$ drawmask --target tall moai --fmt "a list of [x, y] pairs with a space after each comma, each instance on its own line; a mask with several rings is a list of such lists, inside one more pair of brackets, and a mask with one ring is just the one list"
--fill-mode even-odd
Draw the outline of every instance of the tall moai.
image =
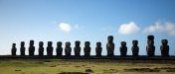
[[65, 47], [65, 56], [69, 57], [70, 55], [71, 57], [71, 50], [72, 52], [71, 43], [70, 42], [66, 42]]
[[43, 56], [44, 54], [44, 47], [43, 46], [44, 44], [41, 40], [39, 43], [39, 48], [38, 53], [39, 51], [39, 56]]
[[57, 43], [56, 47], [57, 45], [56, 50], [56, 55], [58, 56], [62, 56], [62, 52], [63, 50], [62, 46], [62, 42], [57, 42]]
[[148, 35], [147, 39], [148, 37], [146, 49], [148, 57], [149, 56], [150, 57], [155, 56], [155, 51], [154, 40], [154, 36], [152, 35]]
[[111, 56], [110, 57], [114, 56], [114, 50], [115, 46], [113, 42], [113, 36], [108, 36], [108, 42], [106, 46], [107, 52], [107, 56]]
[[29, 56], [34, 56], [35, 48], [34, 44], [34, 40], [30, 40], [29, 47]]
[[91, 42], [87, 41], [85, 43], [84, 52], [84, 56], [89, 57], [90, 55], [91, 50], [90, 43]]
[[75, 45], [74, 50], [75, 56], [80, 56], [81, 47], [80, 46], [80, 41], [75, 41]]
[[16, 56], [16, 50], [17, 52], [16, 43], [13, 43], [12, 46], [11, 52], [12, 56]]
[[52, 42], [50, 41], [48, 42], [47, 51], [47, 56], [53, 56], [53, 51]]
[[21, 56], [25, 56], [25, 42], [23, 40], [21, 43], [20, 52]]
[[132, 56], [133, 56], [137, 57], [139, 52], [138, 41], [137, 40], [133, 40], [132, 43], [133, 45], [131, 49], [132, 51]]
[[163, 44], [160, 46], [161, 54], [161, 56], [166, 57], [170, 56], [169, 55], [169, 49], [168, 40], [166, 39], [162, 39], [161, 43]]
[[124, 57], [125, 56], [127, 55], [127, 49], [126, 42], [124, 41], [121, 42], [120, 51], [120, 55]]
[[101, 57], [102, 51], [101, 42], [97, 42], [96, 45], [96, 56]]

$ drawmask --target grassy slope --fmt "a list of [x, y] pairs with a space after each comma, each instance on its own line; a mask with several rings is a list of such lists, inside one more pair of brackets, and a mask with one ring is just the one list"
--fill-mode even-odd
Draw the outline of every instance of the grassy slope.
[[37, 59], [39, 60], [34, 59], [30, 59], [26, 60], [22, 59], [12, 60], [13, 59], [8, 59], [2, 60], [1, 58], [0, 63], [0, 74], [58, 74], [62, 72], [85, 72], [86, 69], [90, 69], [92, 70], [94, 74], [135, 74], [135, 73], [139, 74], [143, 73], [148, 74], [175, 74], [175, 72], [166, 72], [167, 69], [161, 69], [160, 72], [146, 72], [142, 71], [138, 72], [134, 71], [126, 71], [123, 69], [140, 68], [151, 68], [149, 69], [158, 68], [167, 68], [172, 67], [170, 68], [175, 68], [175, 64], [174, 62], [172, 63], [161, 62], [154, 63], [142, 61], [134, 61], [136, 62], [125, 60], [121, 61], [113, 60], [105, 60], [99, 59], [94, 60], [94, 59], [83, 60], [75, 59], [77, 60], [69, 59]]

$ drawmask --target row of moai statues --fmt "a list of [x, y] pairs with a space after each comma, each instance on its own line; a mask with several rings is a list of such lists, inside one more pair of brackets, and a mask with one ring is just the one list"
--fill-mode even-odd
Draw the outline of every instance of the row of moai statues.
[[[155, 50], [154, 41], [154, 37], [153, 35], [149, 35], [147, 39], [148, 39], [147, 42], [146, 50], [147, 52], [147, 56], [151, 57], [155, 56]], [[113, 41], [113, 36], [108, 36], [108, 43], [106, 45], [107, 52], [107, 56], [112, 57], [114, 56], [114, 53], [115, 45]], [[162, 39], [162, 45], [160, 47], [161, 52], [161, 56], [167, 57], [168, 55], [169, 57], [169, 49], [168, 40], [164, 39]], [[136, 57], [139, 56], [139, 49], [138, 42], [137, 40], [133, 40], [132, 43], [133, 44], [131, 48], [132, 54], [132, 56]], [[127, 52], [128, 48], [127, 47], [127, 43], [124, 41], [121, 42], [120, 51], [120, 55], [123, 56], [127, 56]], [[75, 45], [74, 50], [75, 56], [80, 56], [81, 49], [80, 44], [81, 44], [80, 41], [75, 41]], [[84, 56], [90, 56], [91, 49], [90, 44], [89, 40], [88, 42], [87, 40], [84, 45], [85, 45], [84, 50]], [[71, 44], [70, 42], [66, 42], [65, 45], [65, 49], [64, 47], [65, 53], [64, 51], [65, 55], [66, 56], [71, 56], [72, 48], [71, 49]], [[62, 56], [63, 49], [62, 44], [62, 42], [57, 42], [56, 47], [57, 45], [56, 50], [56, 55], [58, 56]], [[101, 42], [97, 42], [96, 44], [95, 53], [96, 51], [96, 56], [102, 56], [102, 46]], [[53, 56], [53, 52], [54, 48], [53, 49], [52, 43], [53, 42], [49, 41], [46, 49], [47, 53], [47, 56]], [[28, 49], [29, 49], [29, 56], [34, 56], [35, 49], [34, 42], [32, 39], [29, 44], [30, 45]], [[44, 44], [41, 40], [39, 43], [38, 53], [39, 51], [39, 56], [44, 56]], [[20, 54], [21, 56], [25, 56], [25, 50], [26, 50], [25, 46], [25, 42], [22, 41], [21, 44], [20, 50]], [[12, 55], [14, 56], [16, 55], [17, 47], [16, 49], [16, 45], [17, 44], [13, 43], [12, 48]]]

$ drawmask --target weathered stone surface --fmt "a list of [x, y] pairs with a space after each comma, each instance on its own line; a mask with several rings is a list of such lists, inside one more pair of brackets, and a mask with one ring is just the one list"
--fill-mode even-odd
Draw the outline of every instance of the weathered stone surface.
[[80, 46], [80, 41], [75, 41], [75, 45], [74, 50], [75, 56], [80, 56], [81, 47]]
[[48, 42], [47, 51], [47, 56], [53, 56], [53, 51], [52, 42], [50, 41]]
[[90, 56], [91, 49], [90, 44], [90, 42], [88, 41], [85, 42], [84, 53], [86, 55], [83, 55], [87, 57]]
[[152, 35], [148, 35], [147, 46], [146, 47], [147, 55], [150, 57], [155, 56], [155, 51], [154, 40], [154, 36]]
[[114, 56], [114, 50], [115, 46], [113, 42], [113, 36], [108, 36], [108, 42], [106, 46], [107, 52], [107, 56], [111, 56], [110, 57]]
[[97, 42], [96, 45], [96, 56], [100, 57], [102, 53], [102, 51], [101, 42]]
[[57, 56], [62, 56], [63, 49], [62, 44], [63, 43], [59, 41], [58, 43], [57, 41], [56, 53]]
[[39, 51], [38, 49], [39, 53], [39, 56], [43, 56], [44, 54], [44, 47], [43, 46], [44, 44], [41, 40], [39, 43]]
[[126, 56], [127, 54], [127, 48], [126, 43], [127, 42], [123, 41], [121, 42], [120, 53], [121, 56]]
[[166, 57], [170, 56], [169, 55], [169, 49], [168, 40], [166, 39], [162, 39], [161, 43], [162, 41], [162, 45], [160, 47], [161, 52], [161, 56]]
[[16, 50], [17, 52], [16, 43], [13, 43], [12, 45], [12, 49], [11, 50], [12, 56], [16, 56]]
[[20, 54], [21, 56], [25, 56], [25, 42], [23, 41], [22, 40], [20, 50]]
[[70, 55], [71, 57], [71, 50], [72, 52], [71, 43], [70, 42], [66, 42], [65, 47], [65, 56], [69, 57]]
[[132, 55], [136, 57], [136, 55], [137, 57], [139, 52], [138, 41], [137, 40], [133, 40], [132, 43], [133, 45], [131, 49], [132, 51]]
[[30, 40], [29, 47], [29, 56], [34, 56], [35, 48], [34, 44], [34, 40]]

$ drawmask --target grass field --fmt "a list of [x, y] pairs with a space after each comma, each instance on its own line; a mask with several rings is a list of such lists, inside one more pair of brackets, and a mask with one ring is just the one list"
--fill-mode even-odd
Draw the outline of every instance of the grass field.
[[60, 59], [20, 59], [0, 59], [0, 74], [144, 74], [142, 73], [149, 74], [175, 74], [175, 61], [153, 61], [149, 60], [145, 61], [138, 60], [134, 61], [128, 60], [118, 60], [100, 59]]

